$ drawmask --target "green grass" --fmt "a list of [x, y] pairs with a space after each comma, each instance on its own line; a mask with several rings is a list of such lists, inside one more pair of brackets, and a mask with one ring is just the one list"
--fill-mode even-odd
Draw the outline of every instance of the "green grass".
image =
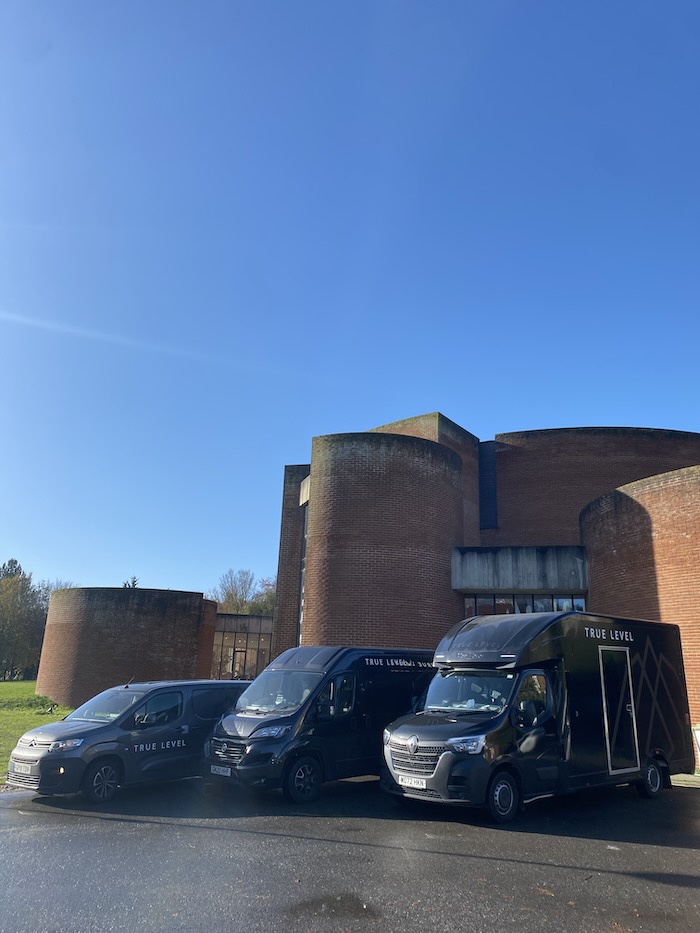
[[43, 712], [53, 703], [50, 699], [35, 695], [36, 681], [14, 681], [10, 682], [0, 682], [0, 784], [5, 783], [8, 759], [20, 736], [26, 731], [42, 724], [59, 720], [71, 712], [70, 708], [56, 706], [52, 713]]

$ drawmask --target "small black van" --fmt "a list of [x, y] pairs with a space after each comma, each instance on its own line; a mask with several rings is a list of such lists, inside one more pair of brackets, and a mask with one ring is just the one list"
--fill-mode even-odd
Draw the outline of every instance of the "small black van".
[[110, 688], [92, 698], [61, 721], [42, 725], [24, 734], [11, 754], [7, 777], [8, 785], [47, 795], [81, 793], [94, 803], [105, 803], [113, 797], [119, 786], [199, 775], [203, 744], [222, 713], [231, 708], [250, 681], [211, 681], [193, 680], [132, 683]]
[[222, 718], [205, 748], [205, 778], [209, 781], [254, 787], [281, 787], [286, 797], [297, 804], [316, 799], [324, 781], [379, 772], [382, 730], [388, 722], [411, 709], [424, 692], [433, 675], [432, 652], [419, 650], [334, 647], [300, 647], [287, 650], [269, 665], [240, 697], [234, 711]]
[[384, 762], [380, 786], [393, 795], [450, 804], [487, 807], [496, 822], [507, 822], [515, 817], [524, 801], [608, 784], [635, 784], [643, 796], [655, 797], [675, 773], [693, 773], [694, 763], [689, 709], [678, 625], [573, 612], [558, 613], [485, 616], [465, 620], [452, 628], [439, 643], [433, 660], [438, 672], [430, 685], [423, 710], [391, 723], [384, 732]]

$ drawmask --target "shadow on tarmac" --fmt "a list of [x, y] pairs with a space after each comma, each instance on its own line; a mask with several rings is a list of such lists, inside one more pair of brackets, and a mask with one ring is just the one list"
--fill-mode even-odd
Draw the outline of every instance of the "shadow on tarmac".
[[277, 832], [276, 818], [284, 818], [284, 832], [293, 830], [294, 820], [342, 820], [342, 834], [360, 833], [363, 827], [346, 821], [411, 821], [435, 832], [436, 827], [452, 825], [513, 835], [530, 834], [700, 850], [700, 794], [697, 787], [674, 787], [653, 800], [642, 799], [632, 786], [600, 788], [563, 797], [542, 799], [529, 803], [514, 822], [498, 828], [482, 810], [395, 799], [379, 791], [377, 778], [336, 781], [325, 785], [318, 801], [304, 806], [289, 804], [278, 791], [252, 791], [219, 786], [209, 787], [199, 779], [124, 789], [104, 808], [84, 802], [80, 797], [32, 797], [20, 794], [25, 806], [29, 797], [32, 809], [66, 815], [72, 814], [107, 821], [167, 823], [228, 831], [250, 830], [247, 821], [264, 819], [266, 831]]

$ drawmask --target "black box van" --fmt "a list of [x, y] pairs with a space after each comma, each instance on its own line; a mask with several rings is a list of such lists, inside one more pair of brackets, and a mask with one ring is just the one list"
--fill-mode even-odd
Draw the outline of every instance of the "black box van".
[[438, 671], [430, 686], [423, 711], [392, 723], [384, 732], [384, 760], [380, 786], [395, 795], [445, 803], [487, 807], [497, 822], [512, 820], [523, 802], [546, 795], [561, 794], [599, 785], [635, 783], [642, 794], [651, 798], [670, 783], [670, 774], [694, 771], [694, 759], [679, 630], [675, 625], [569, 612], [565, 613], [500, 615], [470, 618], [453, 627], [440, 642], [433, 659]]
[[297, 803], [315, 800], [324, 781], [379, 772], [382, 730], [389, 721], [410, 710], [434, 674], [431, 651], [340, 647], [300, 647], [286, 650], [263, 671], [239, 699], [233, 712], [221, 719], [205, 749], [205, 778], [210, 781], [257, 787], [281, 787], [287, 798]]
[[131, 683], [110, 688], [92, 698], [61, 721], [42, 725], [24, 734], [11, 754], [7, 777], [7, 784], [46, 795], [82, 792], [91, 802], [104, 803], [111, 799], [120, 785], [173, 779], [199, 774], [204, 741], [223, 712], [231, 708], [250, 681], [193, 681]]

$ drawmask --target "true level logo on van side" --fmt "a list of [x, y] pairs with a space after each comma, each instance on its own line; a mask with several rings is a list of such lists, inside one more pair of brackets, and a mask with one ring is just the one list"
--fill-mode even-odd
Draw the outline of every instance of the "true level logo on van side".
[[632, 632], [628, 630], [611, 629], [587, 627], [583, 627], [586, 637], [601, 640], [634, 642], [634, 638]]
[[133, 749], [134, 752], [144, 752], [176, 748], [187, 747], [187, 742], [183, 739], [175, 739], [157, 742], [134, 744]]
[[394, 658], [389, 658], [367, 657], [364, 659], [367, 666], [404, 667], [409, 668], [429, 668], [433, 666], [429, 661], [417, 661], [412, 659]]

